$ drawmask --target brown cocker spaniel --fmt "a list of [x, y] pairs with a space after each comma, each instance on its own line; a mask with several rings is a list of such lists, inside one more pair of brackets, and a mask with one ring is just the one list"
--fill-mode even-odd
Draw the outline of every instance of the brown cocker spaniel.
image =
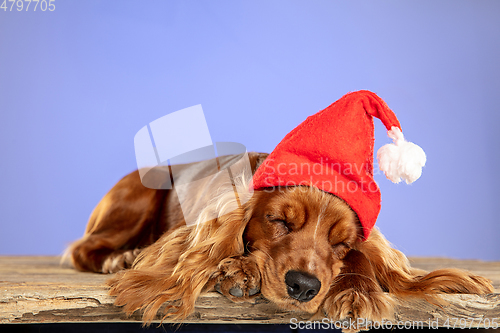
[[[281, 308], [326, 316], [332, 319], [359, 318], [378, 320], [393, 317], [394, 296], [413, 296], [422, 297], [439, 293], [468, 293], [481, 294], [493, 292], [492, 286], [487, 279], [459, 269], [441, 269], [429, 273], [411, 267], [405, 255], [393, 248], [378, 230], [374, 229], [367, 240], [361, 242], [361, 228], [357, 216], [342, 199], [313, 187], [297, 186], [255, 191], [250, 199], [235, 210], [204, 223], [186, 226], [175, 190], [157, 190], [144, 187], [137, 171], [124, 177], [104, 197], [92, 213], [84, 237], [68, 249], [74, 265], [78, 270], [102, 273], [117, 273], [109, 281], [111, 295], [116, 296], [116, 305], [123, 306], [127, 314], [141, 309], [144, 322], [148, 323], [155, 318], [160, 307], [166, 302], [165, 316], [176, 319], [183, 319], [193, 312], [196, 299], [203, 292], [216, 290], [234, 301], [249, 301], [261, 295]], [[268, 154], [249, 153], [253, 173]], [[225, 196], [224, 192], [234, 194], [233, 187], [219, 191], [217, 205], [228, 203], [234, 196]], [[249, 186], [251, 175], [247, 175], [247, 183], [238, 186]], [[184, 172], [190, 173], [188, 165]]]

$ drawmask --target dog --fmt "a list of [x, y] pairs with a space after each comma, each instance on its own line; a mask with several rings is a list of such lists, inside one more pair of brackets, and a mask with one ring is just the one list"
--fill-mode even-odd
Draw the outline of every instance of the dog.
[[[441, 293], [487, 294], [494, 291], [489, 280], [466, 271], [451, 268], [427, 272], [411, 267], [405, 255], [392, 247], [376, 227], [367, 239], [363, 239], [362, 229], [357, 214], [342, 198], [313, 187], [303, 186], [280, 186], [258, 190], [244, 203], [236, 203], [235, 209], [203, 223], [186, 226], [176, 191], [151, 189], [142, 185], [139, 173], [135, 171], [121, 179], [102, 199], [91, 214], [84, 236], [70, 246], [69, 251], [73, 265], [77, 270], [101, 273], [117, 273], [109, 279], [110, 294], [116, 297], [115, 304], [122, 307], [128, 315], [140, 309], [145, 323], [151, 323], [162, 305], [164, 316], [174, 319], [183, 319], [193, 312], [196, 300], [202, 292], [217, 291], [234, 302], [251, 301], [261, 296], [283, 309], [305, 312], [334, 319], [361, 318], [377, 321], [392, 317], [397, 297], [432, 297]], [[234, 187], [249, 188], [252, 174], [246, 174], [240, 183], [220, 189], [212, 205], [219, 206], [239, 200], [234, 195]], [[268, 156], [268, 154], [251, 152], [248, 157], [253, 174]], [[181, 171], [189, 177], [201, 170], [185, 165]], [[224, 163], [218, 160], [222, 169]]]

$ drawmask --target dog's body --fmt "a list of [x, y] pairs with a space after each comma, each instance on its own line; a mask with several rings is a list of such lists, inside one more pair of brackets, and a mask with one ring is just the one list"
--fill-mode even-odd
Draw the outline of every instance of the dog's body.
[[[172, 190], [156, 190], [143, 187], [138, 173], [134, 172], [121, 179], [96, 207], [90, 218], [84, 237], [71, 246], [70, 251], [74, 266], [79, 270], [106, 273], [119, 272], [110, 280], [111, 294], [117, 296], [116, 305], [123, 305], [127, 313], [143, 309], [145, 322], [151, 321], [162, 304], [167, 302], [166, 314], [183, 319], [193, 311], [195, 301], [201, 292], [217, 290], [233, 301], [249, 301], [260, 294], [281, 308], [325, 315], [333, 319], [342, 319], [347, 317], [379, 320], [392, 317], [395, 296], [423, 296], [439, 293], [487, 293], [493, 290], [489, 281], [471, 273], [455, 269], [443, 269], [428, 273], [411, 267], [403, 253], [393, 249], [378, 230], [374, 229], [368, 239], [363, 241], [358, 217], [342, 199], [314, 188], [301, 186], [277, 188], [255, 192], [249, 201], [230, 213], [202, 224], [186, 226], [176, 193]], [[249, 153], [253, 173], [268, 154]], [[221, 196], [218, 205], [227, 199]]]

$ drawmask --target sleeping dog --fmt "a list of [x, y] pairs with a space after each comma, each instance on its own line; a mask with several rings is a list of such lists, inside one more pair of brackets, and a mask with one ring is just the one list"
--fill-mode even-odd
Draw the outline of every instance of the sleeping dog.
[[[83, 238], [72, 245], [69, 250], [74, 265], [78, 270], [102, 273], [116, 273], [109, 281], [111, 295], [116, 296], [116, 303], [128, 313], [141, 310], [146, 324], [154, 319], [161, 306], [166, 302], [165, 315], [180, 320], [193, 312], [196, 299], [203, 292], [216, 290], [235, 302], [246, 301], [262, 296], [282, 308], [326, 316], [332, 319], [359, 318], [379, 321], [392, 316], [396, 296], [430, 297], [439, 293], [489, 293], [494, 290], [487, 279], [459, 269], [442, 269], [430, 272], [412, 268], [404, 254], [393, 248], [374, 225], [380, 206], [380, 193], [373, 179], [373, 116], [382, 119], [395, 143], [379, 151], [379, 164], [390, 180], [397, 181], [401, 178], [410, 183], [419, 177], [425, 157], [419, 148], [404, 140], [398, 121], [383, 101], [371, 92], [363, 91], [349, 94], [304, 122], [286, 136], [271, 154], [248, 153], [249, 172], [234, 172], [238, 180], [231, 183], [224, 182], [216, 176], [198, 184], [197, 194], [217, 189], [216, 194], [200, 211], [201, 215], [216, 211], [215, 217], [187, 226], [179, 196], [174, 189], [161, 190], [142, 186], [140, 173], [136, 171], [124, 177], [102, 199], [92, 213]], [[181, 176], [193, 179], [214, 160], [178, 166]], [[231, 166], [236, 157], [228, 156], [216, 160], [220, 171]], [[201, 202], [195, 193], [190, 199], [193, 207]], [[297, 170], [296, 165], [309, 165], [313, 168]], [[410, 164], [401, 162], [410, 154]]]

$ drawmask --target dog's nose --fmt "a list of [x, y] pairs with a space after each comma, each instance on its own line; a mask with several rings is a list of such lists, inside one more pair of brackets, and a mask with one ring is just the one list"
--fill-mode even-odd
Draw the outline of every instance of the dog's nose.
[[295, 271], [288, 271], [285, 276], [285, 282], [287, 286], [287, 291], [290, 296], [295, 299], [301, 302], [307, 302], [314, 298], [318, 293], [321, 287], [321, 282], [315, 277], [309, 274], [303, 272]]

